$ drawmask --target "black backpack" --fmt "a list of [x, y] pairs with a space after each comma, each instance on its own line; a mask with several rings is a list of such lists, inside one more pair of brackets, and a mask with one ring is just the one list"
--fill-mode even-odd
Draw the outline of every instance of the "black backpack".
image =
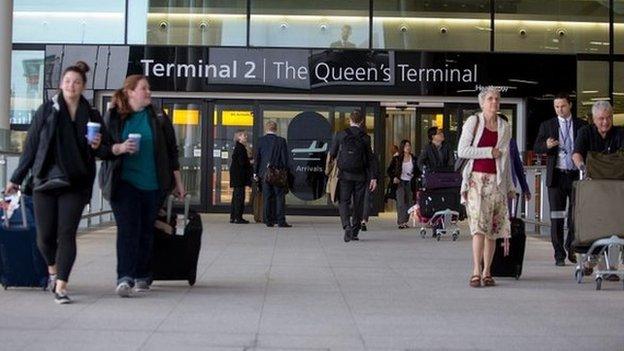
[[366, 143], [364, 142], [363, 133], [354, 133], [349, 129], [345, 129], [346, 134], [341, 143], [340, 148], [338, 153], [337, 164], [341, 171], [352, 173], [358, 173], [363, 171], [367, 162]]

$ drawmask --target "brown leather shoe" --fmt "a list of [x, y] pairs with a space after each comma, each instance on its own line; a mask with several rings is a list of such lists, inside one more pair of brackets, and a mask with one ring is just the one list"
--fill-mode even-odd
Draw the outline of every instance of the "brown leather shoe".
[[484, 276], [482, 280], [485, 287], [491, 287], [496, 285], [495, 281], [494, 280], [491, 276]]
[[474, 275], [470, 278], [469, 282], [469, 286], [476, 288], [481, 287], [481, 277], [478, 275]]

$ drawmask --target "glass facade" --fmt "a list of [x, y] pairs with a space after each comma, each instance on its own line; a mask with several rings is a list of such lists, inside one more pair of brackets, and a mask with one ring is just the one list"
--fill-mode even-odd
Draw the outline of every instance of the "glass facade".
[[[221, 46], [245, 46], [247, 31], [247, 9], [246, 0], [207, 0], [203, 1], [185, 0], [172, 1], [168, 0], [149, 0], [147, 6], [141, 6], [134, 11], [139, 12], [146, 7], [147, 13], [132, 19], [138, 21], [132, 27], [146, 32], [145, 38], [135, 37], [132, 42], [138, 44], [163, 45], [198, 45]], [[142, 20], [146, 16], [148, 20]]]
[[624, 0], [614, 0], [614, 53], [619, 54], [624, 54]]
[[491, 26], [489, 1], [436, 1], [424, 0], [410, 1], [380, 0], [373, 2], [373, 47], [383, 49], [440, 50], [465, 51], [489, 51]]
[[75, 0], [53, 1], [27, 0], [14, 0], [13, 43], [72, 43], [125, 44], [125, 0]]
[[289, 47], [334, 48], [369, 48], [369, 0], [320, 0], [308, 2], [268, 0], [251, 0], [250, 42], [250, 46]]
[[44, 64], [44, 51], [13, 51], [12, 54], [10, 114], [10, 123], [14, 129], [22, 125], [29, 125], [33, 116], [38, 108], [43, 102]]
[[609, 67], [609, 63], [601, 61], [579, 61], [577, 67], [577, 116], [581, 118], [588, 118], [591, 113], [591, 108], [594, 102], [598, 100], [609, 100], [609, 81], [608, 77]]
[[614, 62], [613, 82], [614, 114], [614, 124], [624, 126], [624, 79], [622, 79], [624, 76], [624, 62]]
[[609, 1], [573, 0], [558, 0], [554, 1], [532, 0], [496, 0], [495, 5], [495, 51], [546, 53], [609, 53]]

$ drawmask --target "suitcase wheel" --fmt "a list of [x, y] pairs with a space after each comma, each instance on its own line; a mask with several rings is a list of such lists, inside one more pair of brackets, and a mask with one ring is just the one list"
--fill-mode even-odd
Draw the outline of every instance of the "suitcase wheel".
[[582, 283], [583, 275], [583, 270], [579, 268], [578, 267], [575, 271], [575, 278], [578, 284], [580, 284]]
[[422, 238], [425, 238], [426, 236], [426, 229], [422, 228], [420, 230], [420, 234]]
[[521, 266], [519, 264], [516, 268], [515, 279], [518, 280], [519, 280], [521, 273], [520, 274], [521, 270]]
[[436, 232], [436, 240], [439, 241], [441, 240], [441, 234], [437, 234]]
[[196, 282], [196, 278], [191, 278], [188, 280], [189, 286], [194, 286], [195, 282]]
[[602, 280], [604, 280], [600, 277], [597, 277], [596, 280], [596, 290], [601, 290]]
[[453, 232], [452, 237], [452, 241], [456, 241], [458, 239], [459, 233], [460, 232], [455, 231], [457, 232]]

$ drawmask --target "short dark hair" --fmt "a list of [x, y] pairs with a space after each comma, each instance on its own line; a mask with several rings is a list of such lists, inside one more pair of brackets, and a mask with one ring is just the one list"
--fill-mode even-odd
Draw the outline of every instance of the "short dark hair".
[[61, 76], [62, 78], [69, 72], [74, 72], [80, 75], [82, 79], [84, 84], [86, 85], [87, 81], [86, 73], [89, 72], [90, 68], [88, 64], [83, 61], [77, 61], [75, 64], [68, 67], [63, 71]]
[[436, 126], [428, 128], [427, 133], [427, 134], [429, 141], [432, 141], [433, 137], [438, 133], [438, 127], [434, 127]]
[[572, 104], [572, 102], [569, 94], [564, 92], [559, 92], [561, 93], [556, 94], [554, 100], [559, 99], [564, 99], [570, 104]]
[[364, 120], [364, 116], [360, 110], [359, 109], [355, 109], [357, 110], [352, 111], [349, 117], [350, 121], [354, 123], [360, 125], [362, 124]]

